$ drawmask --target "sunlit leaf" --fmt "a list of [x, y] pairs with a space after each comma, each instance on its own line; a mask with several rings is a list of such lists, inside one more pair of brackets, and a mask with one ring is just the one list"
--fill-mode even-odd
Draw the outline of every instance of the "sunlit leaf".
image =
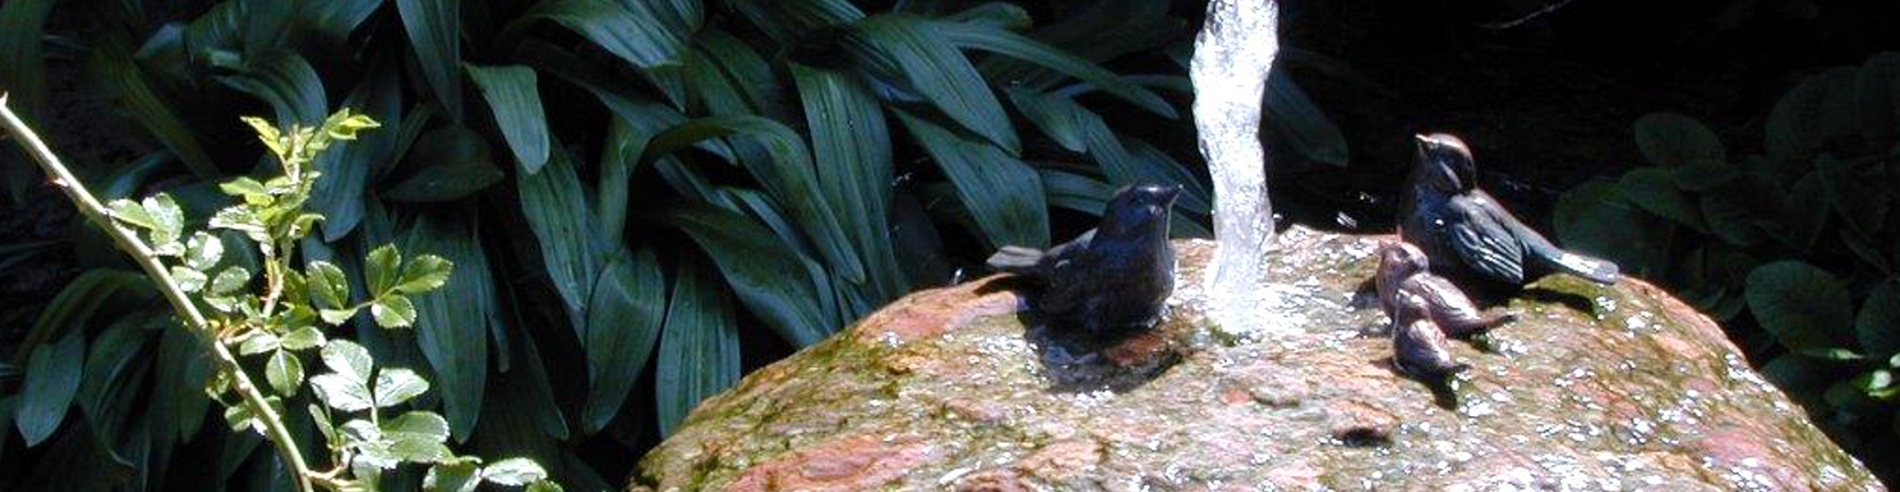
[[277, 394], [288, 396], [295, 396], [304, 381], [304, 371], [300, 360], [290, 351], [281, 350], [274, 353], [268, 360], [265, 367], [266, 380]]
[[483, 468], [482, 475], [484, 480], [508, 486], [521, 486], [545, 479], [548, 475], [540, 465], [531, 460], [523, 458], [509, 458], [490, 463]]

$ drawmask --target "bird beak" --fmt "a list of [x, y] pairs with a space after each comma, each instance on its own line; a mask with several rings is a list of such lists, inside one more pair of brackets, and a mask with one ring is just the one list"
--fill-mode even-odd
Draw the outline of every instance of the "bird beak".
[[1175, 202], [1183, 188], [1178, 185], [1170, 185], [1163, 188], [1160, 195], [1163, 203], [1168, 206], [1170, 206]]

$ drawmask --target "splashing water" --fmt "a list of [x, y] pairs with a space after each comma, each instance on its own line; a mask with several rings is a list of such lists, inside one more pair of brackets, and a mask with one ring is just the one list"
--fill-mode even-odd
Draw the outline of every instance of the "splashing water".
[[1211, 298], [1213, 320], [1232, 331], [1254, 331], [1260, 328], [1259, 315], [1249, 315], [1247, 306], [1260, 305], [1246, 298], [1260, 293], [1265, 273], [1262, 262], [1274, 237], [1272, 210], [1266, 185], [1265, 152], [1258, 138], [1266, 77], [1278, 51], [1277, 31], [1278, 9], [1274, 0], [1213, 0], [1208, 6], [1206, 20], [1196, 40], [1190, 73], [1195, 92], [1194, 117], [1199, 134], [1199, 146], [1213, 176], [1215, 197], [1214, 218], [1218, 249], [1202, 287]]

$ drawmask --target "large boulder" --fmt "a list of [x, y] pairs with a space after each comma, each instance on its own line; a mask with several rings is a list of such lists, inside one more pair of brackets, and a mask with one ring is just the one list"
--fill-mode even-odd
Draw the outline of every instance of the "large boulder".
[[1030, 490], [1885, 490], [1864, 467], [1832, 444], [1787, 397], [1753, 371], [1715, 323], [1666, 293], [1637, 279], [1604, 288], [1568, 276], [1548, 276], [1498, 308], [1520, 316], [1479, 343], [1455, 342], [1454, 355], [1474, 366], [1448, 387], [1435, 390], [1390, 368], [1391, 347], [1369, 291], [1377, 237], [1333, 235], [1293, 228], [1270, 258], [1273, 279], [1249, 304], [1271, 317], [1252, 333], [1226, 330], [1206, 320], [1198, 285], [1213, 242], [1180, 241], [1181, 280], [1168, 323], [1154, 333], [1105, 347], [1038, 327], [1011, 279], [997, 276], [906, 297], [826, 341], [749, 375], [735, 388], [703, 403], [680, 429], [643, 459], [634, 489], [763, 491], [940, 490], [999, 491]]

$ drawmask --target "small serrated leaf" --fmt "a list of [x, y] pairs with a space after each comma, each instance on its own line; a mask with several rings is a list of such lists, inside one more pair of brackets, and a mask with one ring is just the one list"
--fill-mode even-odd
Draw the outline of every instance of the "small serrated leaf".
[[394, 287], [397, 282], [401, 260], [400, 252], [392, 245], [386, 244], [371, 251], [367, 257], [365, 265], [366, 273], [366, 282], [370, 290], [370, 296], [380, 297]]
[[179, 288], [186, 293], [196, 292], [202, 289], [209, 281], [208, 277], [203, 273], [197, 270], [183, 266], [171, 266], [170, 273]]
[[324, 261], [316, 261], [307, 265], [305, 275], [308, 288], [317, 307], [323, 309], [341, 309], [349, 304], [350, 293], [348, 280], [342, 270], [335, 265]]
[[387, 408], [402, 404], [428, 391], [429, 383], [412, 370], [404, 368], [389, 368], [378, 373], [374, 390], [374, 400], [377, 408]]
[[304, 371], [301, 361], [290, 351], [280, 350], [275, 352], [266, 364], [266, 378], [271, 387], [279, 394], [287, 396], [295, 396], [304, 379]]
[[367, 384], [371, 372], [373, 368], [373, 358], [365, 348], [353, 342], [346, 340], [336, 340], [326, 345], [321, 352], [321, 357], [327, 367], [346, 378], [360, 384]]
[[412, 326], [417, 316], [416, 310], [410, 299], [400, 294], [391, 293], [378, 299], [371, 304], [371, 314], [377, 324], [385, 328], [402, 328]]
[[219, 189], [228, 196], [244, 198], [247, 203], [254, 205], [269, 204], [272, 198], [270, 189], [263, 183], [249, 177], [239, 177], [218, 185]]
[[453, 269], [453, 263], [436, 255], [424, 254], [413, 259], [404, 266], [401, 281], [393, 288], [404, 294], [417, 295], [429, 292], [441, 287], [447, 281]]
[[300, 351], [323, 346], [327, 340], [321, 330], [314, 326], [304, 326], [290, 332], [282, 337], [281, 345], [284, 349]]
[[162, 193], [143, 199], [142, 206], [154, 221], [151, 236], [152, 242], [156, 245], [164, 245], [176, 242], [183, 234], [184, 221], [183, 210], [170, 195]]
[[485, 480], [504, 485], [513, 486], [521, 486], [546, 479], [546, 472], [541, 466], [530, 459], [524, 458], [510, 458], [494, 462], [484, 467], [482, 471], [482, 476]]
[[277, 350], [281, 345], [281, 339], [274, 334], [262, 331], [253, 331], [243, 337], [238, 345], [238, 350], [241, 355], [255, 355]]
[[426, 492], [473, 492], [481, 483], [478, 466], [473, 463], [450, 463], [433, 465], [424, 477], [423, 488]]
[[311, 377], [310, 382], [319, 399], [331, 408], [346, 412], [360, 411], [369, 409], [373, 406], [370, 391], [362, 384], [337, 373], [328, 373]]
[[207, 292], [211, 294], [221, 296], [235, 293], [244, 288], [251, 278], [251, 272], [242, 267], [233, 266], [223, 270], [212, 279]]
[[222, 258], [224, 250], [223, 243], [217, 237], [204, 232], [195, 232], [186, 243], [185, 266], [195, 270], [203, 271], [208, 270], [217, 264]]
[[157, 228], [155, 219], [142, 207], [138, 203], [128, 199], [113, 200], [109, 205], [110, 213], [114, 218], [126, 223], [148, 230]]
[[323, 309], [319, 310], [319, 317], [326, 323], [333, 325], [340, 325], [348, 321], [359, 309], [355, 307], [341, 309]]

